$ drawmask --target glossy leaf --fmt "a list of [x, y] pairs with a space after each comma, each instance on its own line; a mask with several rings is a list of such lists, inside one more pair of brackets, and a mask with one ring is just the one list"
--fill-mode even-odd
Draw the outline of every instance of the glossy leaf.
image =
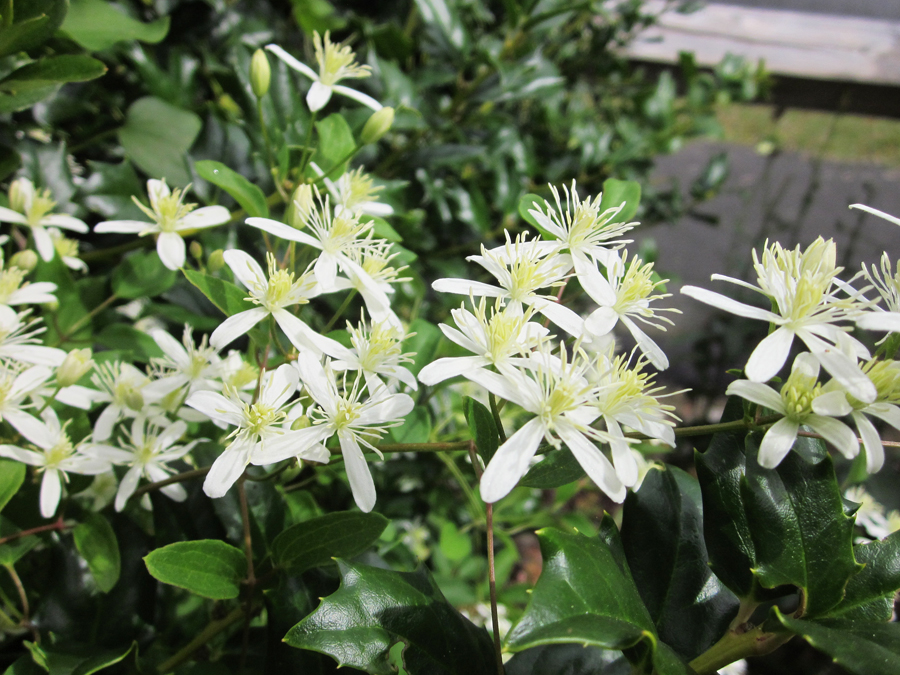
[[138, 645], [133, 642], [125, 648], [113, 649], [100, 649], [88, 647], [83, 645], [49, 646], [32, 644], [28, 645], [32, 660], [51, 675], [91, 675], [123, 661], [134, 648]]
[[714, 644], [726, 630], [738, 607], [738, 600], [712, 573], [707, 564], [707, 554], [703, 536], [703, 518], [699, 485], [695, 479], [676, 467], [651, 468], [637, 492], [629, 492], [624, 505], [621, 536], [628, 565], [643, 602], [655, 623], [659, 638], [686, 659], [694, 658]]
[[357, 145], [349, 126], [344, 118], [339, 113], [334, 113], [315, 124], [319, 137], [319, 145], [315, 155], [315, 160], [321, 170], [327, 173], [332, 180], [336, 180], [344, 171], [350, 154], [356, 149]]
[[245, 178], [222, 163], [210, 160], [197, 161], [194, 166], [200, 176], [219, 187], [231, 196], [244, 210], [249, 217], [269, 217], [269, 212], [265, 195], [259, 187], [253, 184]]
[[186, 154], [194, 142], [202, 127], [201, 119], [194, 113], [174, 106], [159, 98], [148, 96], [135, 101], [127, 110], [125, 123], [119, 130], [119, 139], [128, 157], [151, 178], [165, 178], [170, 185], [184, 187], [190, 182], [191, 177], [186, 164]]
[[656, 646], [655, 628], [635, 586], [619, 567], [609, 547], [603, 540], [547, 528], [538, 532], [543, 559], [543, 569], [524, 614], [506, 637], [506, 648], [514, 652], [545, 644], [577, 643], [611, 649], [624, 649], [643, 643], [652, 650]]
[[530, 468], [523, 478], [519, 482], [519, 486], [547, 489], [557, 488], [585, 477], [585, 473], [581, 466], [568, 448], [562, 448], [558, 450], [552, 449], [536, 464]]
[[118, 42], [135, 40], [155, 44], [163, 40], [169, 31], [170, 17], [164, 17], [148, 23], [144, 23], [132, 18], [110, 3], [100, 0], [70, 0], [69, 12], [61, 28], [74, 40], [87, 49], [93, 51], [100, 51], [110, 48]]
[[875, 541], [855, 546], [854, 554], [857, 561], [865, 566], [860, 573], [852, 577], [847, 585], [844, 597], [838, 605], [827, 612], [825, 616], [860, 621], [890, 621], [893, 612], [895, 595], [900, 586], [900, 533], [894, 533], [882, 541]]
[[376, 675], [388, 675], [397, 671], [389, 662], [391, 647], [400, 641], [407, 645], [402, 653], [403, 667], [410, 675], [493, 675], [495, 671], [492, 641], [485, 630], [475, 626], [448, 603], [427, 571], [421, 568], [414, 573], [398, 572], [337, 560], [343, 583], [337, 592], [325, 598], [315, 611], [291, 629], [285, 637], [286, 643], [298, 648], [309, 649], [330, 655], [342, 665], [348, 665]]
[[0, 29], [0, 57], [7, 56], [18, 52], [30, 50], [50, 39], [65, 19], [68, 7], [66, 0], [17, 0], [13, 2], [14, 18], [14, 24]]
[[631, 675], [633, 671], [631, 665], [624, 657], [608, 650], [574, 644], [552, 644], [529, 649], [514, 655], [504, 666], [506, 675]]
[[354, 511], [343, 511], [308, 519], [285, 530], [273, 540], [273, 558], [277, 566], [297, 573], [313, 567], [328, 564], [336, 557], [347, 558], [352, 557], [364, 551], [376, 541], [387, 526], [389, 521], [378, 513], [365, 513]]
[[238, 597], [240, 590], [240, 584], [247, 572], [246, 555], [238, 549], [222, 541], [208, 539], [174, 543], [157, 549], [148, 554], [144, 559], [147, 568], [152, 576], [161, 582], [180, 587], [198, 595], [213, 599], [232, 599]]
[[861, 570], [853, 557], [852, 541], [853, 519], [845, 515], [841, 494], [830, 458], [822, 446], [817, 457], [809, 457], [812, 447], [806, 448], [806, 457], [795, 451], [790, 452], [776, 469], [764, 469], [755, 462], [758, 441], [755, 435], [747, 438], [747, 474], [741, 488], [757, 558], [754, 573], [762, 586], [768, 588], [791, 583], [803, 591], [806, 616], [810, 618], [822, 614], [840, 602], [849, 579]]
[[26, 465], [20, 462], [6, 459], [0, 459], [0, 512], [23, 484], [26, 474]]
[[473, 398], [465, 397], [463, 403], [463, 411], [468, 424], [470, 434], [476, 445], [476, 449], [486, 464], [490, 461], [499, 446], [499, 434], [491, 411], [485, 406]]
[[73, 532], [74, 543], [78, 551], [87, 563], [89, 569], [100, 590], [105, 593], [109, 592], [115, 585], [119, 578], [121, 567], [120, 555], [115, 533], [106, 518], [99, 514], [91, 514], [85, 521], [76, 526]]
[[636, 181], [608, 178], [603, 183], [603, 187], [600, 206], [600, 212], [619, 206], [624, 202], [626, 206], [607, 222], [611, 223], [628, 222], [637, 212], [641, 197], [641, 185]]
[[408, 367], [414, 374], [418, 374], [423, 367], [434, 360], [434, 355], [443, 336], [440, 330], [433, 324], [423, 319], [416, 319], [410, 323], [408, 333], [416, 333], [403, 343], [403, 351], [414, 353], [413, 362]]
[[39, 102], [53, 95], [58, 89], [60, 85], [45, 85], [45, 86], [28, 89], [16, 94], [4, 94], [0, 93], [0, 113], [7, 113], [20, 111], [30, 108]]
[[16, 94], [32, 90], [70, 82], [81, 82], [95, 79], [103, 75], [107, 69], [102, 61], [83, 55], [61, 55], [41, 59], [28, 64], [17, 69], [0, 80], [0, 91]]
[[149, 363], [151, 358], [164, 356], [163, 352], [150, 335], [131, 326], [123, 323], [115, 323], [106, 326], [94, 336], [96, 341], [110, 349], [115, 349], [130, 353], [129, 358], [142, 363]]
[[468, 35], [458, 13], [457, 3], [445, 0], [416, 0], [416, 4], [424, 22], [434, 28], [434, 33], [442, 38], [441, 42], [447, 47], [457, 50], [465, 50], [468, 44]]
[[840, 619], [802, 620], [783, 615], [774, 608], [773, 615], [785, 628], [801, 636], [814, 647], [824, 652], [849, 671], [858, 675], [896, 675], [900, 670], [900, 623], [873, 623]]
[[125, 258], [122, 262], [113, 272], [111, 280], [113, 291], [120, 299], [134, 299], [142, 297], [154, 297], [160, 295], [173, 286], [178, 277], [177, 271], [166, 269], [155, 250], [146, 252], [137, 252]]

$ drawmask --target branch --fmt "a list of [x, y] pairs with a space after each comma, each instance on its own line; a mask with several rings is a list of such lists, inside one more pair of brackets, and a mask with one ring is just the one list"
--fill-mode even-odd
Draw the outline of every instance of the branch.
[[4, 537], [0, 537], [0, 546], [14, 540], [24, 537], [51, 531], [65, 531], [73, 526], [65, 525], [61, 517], [53, 523], [32, 528], [14, 533]]
[[224, 618], [212, 621], [190, 642], [184, 647], [158, 667], [158, 674], [163, 675], [169, 672], [186, 660], [197, 650], [217, 635], [242, 618], [246, 612], [243, 605], [234, 610]]

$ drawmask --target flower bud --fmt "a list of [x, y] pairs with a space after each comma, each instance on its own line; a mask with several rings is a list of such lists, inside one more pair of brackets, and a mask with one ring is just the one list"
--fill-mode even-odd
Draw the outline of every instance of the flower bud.
[[25, 212], [25, 198], [26, 192], [33, 192], [33, 189], [29, 191], [23, 188], [24, 183], [29, 179], [20, 178], [11, 183], [8, 194], [9, 202], [9, 208], [16, 212], [23, 213]]
[[189, 250], [192, 257], [196, 260], [202, 260], [203, 252], [203, 248], [201, 244], [197, 241], [192, 241], [189, 246]]
[[364, 145], [375, 143], [383, 137], [391, 127], [394, 121], [395, 111], [393, 107], [383, 107], [370, 116], [364, 126], [360, 136], [360, 142]]
[[303, 415], [294, 420], [291, 425], [291, 430], [299, 430], [304, 429], [309, 427], [311, 423], [309, 419], [306, 415]]
[[27, 249], [14, 254], [11, 258], [9, 264], [26, 272], [33, 270], [38, 263], [38, 256], [33, 250]]
[[141, 391], [135, 388], [131, 388], [124, 396], [124, 401], [129, 408], [140, 413], [144, 406], [144, 400]]
[[73, 385], [77, 382], [94, 367], [94, 363], [92, 359], [92, 352], [90, 348], [76, 349], [69, 352], [61, 365], [57, 368], [57, 385], [61, 388]]
[[221, 270], [225, 266], [224, 257], [224, 253], [222, 249], [217, 249], [211, 253], [207, 262], [207, 268], [210, 273], [215, 273]]
[[250, 72], [250, 79], [252, 91], [257, 98], [261, 98], [268, 92], [270, 84], [271, 74], [270, 66], [266, 55], [263, 49], [257, 49], [252, 58]]
[[315, 210], [315, 205], [312, 187], [305, 183], [298, 186], [294, 192], [292, 198], [291, 206], [287, 209], [287, 223], [292, 227], [296, 229], [302, 229], [305, 227], [310, 215]]

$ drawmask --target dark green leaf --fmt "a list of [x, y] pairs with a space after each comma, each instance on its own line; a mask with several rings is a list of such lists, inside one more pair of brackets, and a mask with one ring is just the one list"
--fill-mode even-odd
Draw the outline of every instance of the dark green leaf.
[[58, 89], [59, 85], [50, 85], [29, 89], [17, 94], [0, 94], [0, 113], [7, 113], [20, 111], [31, 107], [35, 104], [53, 95]]
[[350, 154], [355, 150], [357, 146], [351, 130], [345, 119], [337, 112], [315, 123], [319, 138], [319, 144], [315, 156], [316, 161], [322, 171], [326, 172], [331, 179], [335, 180], [344, 172]]
[[66, 0], [17, 0], [13, 3], [14, 11], [14, 21], [13, 25], [0, 29], [0, 57], [35, 48], [52, 37], [65, 18], [68, 7]]
[[70, 35], [74, 40], [90, 51], [100, 51], [110, 48], [118, 42], [135, 40], [155, 44], [163, 40], [168, 33], [170, 22], [169, 17], [164, 17], [148, 23], [144, 23], [130, 17], [114, 5], [103, 0], [70, 0], [69, 12], [61, 29]]
[[536, 464], [532, 466], [519, 483], [520, 486], [544, 489], [557, 488], [584, 477], [585, 473], [581, 466], [568, 448], [562, 448], [558, 450], [551, 450]]
[[134, 102], [127, 111], [125, 124], [119, 129], [119, 139], [128, 156], [140, 169], [153, 178], [165, 178], [169, 184], [184, 187], [192, 180], [186, 164], [186, 155], [201, 129], [202, 121], [195, 113], [175, 107], [156, 97], [144, 97]]
[[656, 651], [654, 652], [652, 660], [654, 668], [655, 675], [696, 675], [695, 671], [686, 664], [668, 644], [660, 642]]
[[337, 30], [344, 27], [346, 20], [336, 13], [334, 6], [326, 0], [291, 0], [294, 18], [303, 31], [310, 36], [315, 30], [321, 34], [329, 30]]
[[895, 675], [900, 672], [900, 623], [871, 623], [841, 619], [802, 620], [783, 615], [774, 608], [775, 618], [787, 629], [801, 636], [813, 646], [829, 655], [839, 664], [851, 672], [860, 675]]
[[389, 653], [394, 643], [403, 642], [406, 646], [402, 655], [404, 669], [411, 675], [493, 675], [495, 671], [492, 642], [485, 629], [476, 627], [456, 611], [444, 598], [431, 576], [424, 568], [412, 573], [397, 572], [338, 560], [342, 580], [341, 589], [325, 598], [316, 610], [288, 632], [284, 640], [292, 646], [328, 654], [341, 664], [359, 668], [375, 675], [388, 675], [397, 671], [389, 664]]
[[26, 465], [20, 462], [6, 459], [0, 459], [0, 512], [4, 508], [9, 501], [18, 491], [24, 481], [26, 473]]
[[525, 194], [520, 200], [518, 206], [518, 212], [523, 219], [538, 230], [543, 237], [548, 240], [554, 240], [557, 238], [542, 227], [531, 211], [536, 210], [546, 214], [548, 212], [548, 208], [543, 198], [534, 194]]
[[90, 675], [120, 662], [137, 646], [133, 642], [123, 649], [100, 649], [79, 645], [68, 645], [64, 647], [56, 645], [48, 646], [26, 643], [34, 662], [43, 668], [50, 675]]
[[194, 166], [200, 176], [221, 188], [231, 196], [250, 217], [269, 217], [269, 211], [265, 196], [261, 189], [242, 176], [221, 163], [209, 160], [197, 161]]
[[[20, 657], [14, 662], [4, 671], [4, 675], [46, 675], [47, 671], [36, 663], [29, 653]], [[11, 629], [16, 627], [15, 623], [4, 627]]]
[[577, 643], [612, 649], [624, 649], [642, 643], [652, 649], [656, 643], [653, 623], [631, 579], [622, 572], [608, 546], [601, 540], [548, 528], [538, 532], [544, 561], [543, 569], [524, 614], [506, 637], [507, 649], [515, 652], [541, 645], [559, 643]]
[[[0, 545], [0, 565], [13, 564], [33, 548], [40, 542], [40, 538], [36, 536], [27, 536], [12, 540], [6, 544]], [[7, 518], [0, 514], [0, 537], [6, 537], [21, 531], [21, 529], [14, 524]]]
[[347, 512], [336, 512], [306, 520], [285, 530], [274, 539], [272, 547], [275, 564], [283, 568], [298, 572], [314, 567], [330, 563], [335, 557], [348, 558], [360, 554], [376, 541], [384, 530], [389, 521], [378, 513]]
[[18, 152], [7, 146], [0, 145], [0, 180], [4, 180], [17, 170], [21, 166], [22, 160]]
[[152, 357], [162, 357], [163, 353], [153, 338], [148, 334], [124, 323], [116, 323], [105, 326], [100, 332], [95, 335], [95, 341], [111, 349], [115, 349], [130, 352], [130, 359], [143, 363], [149, 363]]
[[813, 465], [797, 451], [790, 452], [776, 469], [763, 469], [755, 461], [758, 450], [756, 434], [747, 438], [747, 474], [742, 484], [742, 492], [757, 559], [754, 573], [762, 587], [769, 588], [790, 583], [803, 591], [805, 615], [810, 618], [822, 614], [840, 602], [849, 579], [862, 569], [854, 559], [852, 545], [853, 520], [845, 515], [840, 491], [830, 457], [826, 454]]
[[84, 55], [61, 55], [41, 59], [19, 68], [0, 80], [0, 91], [16, 94], [36, 89], [69, 82], [80, 82], [95, 79], [103, 75], [107, 69], [101, 61]]
[[738, 608], [738, 601], [709, 570], [703, 534], [700, 488], [695, 479], [676, 467], [667, 466], [649, 470], [638, 492], [629, 492], [624, 505], [621, 537], [630, 570], [645, 605], [656, 625], [659, 637], [682, 657], [692, 659], [713, 645], [725, 631]]
[[847, 585], [844, 598], [837, 606], [827, 612], [826, 616], [852, 620], [869, 621], [889, 621], [893, 612], [895, 593], [900, 587], [900, 533], [894, 533], [882, 541], [876, 541], [855, 546], [854, 553], [857, 561], [865, 565], [862, 571], [851, 578]]
[[640, 203], [641, 195], [641, 185], [636, 181], [609, 178], [604, 181], [600, 207], [601, 213], [610, 208], [617, 208], [624, 202], [625, 204], [621, 211], [606, 222], [613, 223], [628, 222], [636, 213]]
[[416, 4], [424, 22], [434, 29], [434, 33], [442, 38], [441, 42], [447, 47], [451, 47], [455, 50], [465, 50], [468, 44], [468, 35], [458, 13], [457, 4], [453, 2], [449, 3], [444, 0], [416, 0]]
[[108, 593], [115, 585], [119, 578], [121, 565], [118, 545], [114, 531], [108, 521], [101, 514], [91, 514], [73, 530], [74, 542], [78, 551], [87, 563], [90, 571], [96, 582], [99, 589], [104, 593]]
[[463, 401], [463, 410], [472, 438], [475, 442], [477, 451], [487, 465], [500, 445], [499, 434], [491, 411], [485, 406], [473, 398], [465, 397]]
[[180, 587], [207, 598], [216, 599], [232, 599], [238, 597], [240, 590], [240, 584], [247, 572], [247, 564], [245, 554], [238, 549], [222, 541], [216, 540], [200, 540], [196, 541], [179, 542], [154, 550], [144, 558], [148, 570], [152, 576], [161, 582]]
[[113, 272], [111, 282], [114, 293], [120, 298], [129, 299], [158, 296], [170, 288], [177, 279], [177, 271], [166, 269], [155, 250], [146, 252], [137, 252], [127, 257]]
[[404, 352], [414, 353], [413, 362], [407, 367], [416, 375], [423, 367], [432, 361], [435, 353], [442, 338], [442, 334], [439, 328], [433, 324], [423, 319], [416, 319], [410, 324], [408, 332], [416, 334], [408, 338], [403, 345]]
[[552, 644], [529, 649], [514, 655], [505, 665], [505, 675], [631, 675], [633, 671], [630, 663], [622, 656], [608, 650], [574, 644]]

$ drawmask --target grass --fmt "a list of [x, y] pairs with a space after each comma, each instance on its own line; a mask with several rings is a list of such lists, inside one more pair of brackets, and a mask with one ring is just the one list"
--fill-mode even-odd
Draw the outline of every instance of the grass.
[[774, 116], [774, 107], [770, 105], [750, 105], [732, 104], [721, 108], [718, 117], [724, 131], [724, 140], [757, 147], [764, 152], [777, 148], [822, 156], [827, 159], [846, 162], [863, 162], [900, 167], [900, 121], [870, 116], [840, 114], [794, 109], [787, 110], [776, 120]]

